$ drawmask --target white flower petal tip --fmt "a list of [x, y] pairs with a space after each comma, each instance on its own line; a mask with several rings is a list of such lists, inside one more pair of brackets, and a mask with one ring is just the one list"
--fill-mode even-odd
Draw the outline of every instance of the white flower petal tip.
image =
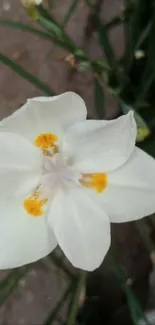
[[75, 160], [75, 164], [77, 168], [86, 173], [90, 172], [91, 173], [98, 171], [99, 172], [108, 172], [116, 169], [122, 165], [128, 160], [134, 149], [137, 131], [134, 117], [132, 112], [130, 112], [126, 115], [124, 115], [114, 120], [109, 121], [105, 121], [89, 120], [78, 123], [72, 127], [68, 129], [64, 142], [66, 149], [71, 158]]
[[63, 193], [56, 197], [53, 203], [49, 216], [49, 220], [59, 245], [72, 264], [76, 267], [88, 271], [92, 271], [100, 266], [110, 246], [110, 223], [106, 213], [97, 206], [85, 191], [75, 189], [66, 194]]
[[117, 223], [118, 222], [126, 222], [136, 220], [144, 217], [154, 213], [155, 211], [155, 160], [150, 156], [138, 148], [135, 148], [130, 158], [122, 167], [111, 172], [107, 175], [108, 179], [108, 185], [105, 190], [100, 196], [96, 196], [95, 200], [99, 203], [97, 204], [104, 209], [109, 217], [111, 222]]
[[43, 3], [43, 0], [21, 0], [22, 5], [27, 8], [29, 7], [36, 6], [37, 6]]
[[[75, 121], [76, 123], [80, 121], [81, 120], [86, 119], [87, 115], [87, 111], [86, 106], [84, 101], [78, 94], [74, 92], [69, 91], [67, 92], [61, 94], [61, 95], [50, 97], [37, 97], [28, 99], [27, 102], [30, 103], [35, 102], [39, 104], [40, 102], [40, 107], [45, 107], [47, 106], [48, 108], [50, 103], [51, 105], [51, 110], [52, 108], [52, 104], [53, 106], [55, 105], [57, 110], [58, 105], [61, 106], [62, 113], [64, 113], [64, 118], [66, 113], [67, 114], [70, 111], [71, 116], [73, 113], [76, 114], [75, 119], [77, 116], [77, 119]], [[68, 108], [68, 112], [67, 110]]]
[[0, 131], [14, 132], [15, 133], [25, 137], [32, 141], [40, 134], [45, 133], [51, 132], [56, 134], [62, 138], [62, 134], [71, 126], [77, 123], [85, 120], [87, 115], [87, 110], [85, 104], [83, 100], [80, 96], [73, 92], [67, 92], [60, 95], [51, 97], [37, 97], [29, 99], [27, 101], [23, 106], [10, 116], [6, 118], [0, 122]]

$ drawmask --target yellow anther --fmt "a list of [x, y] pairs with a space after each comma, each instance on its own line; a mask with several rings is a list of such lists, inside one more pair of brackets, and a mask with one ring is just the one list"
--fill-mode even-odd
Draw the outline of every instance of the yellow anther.
[[107, 186], [108, 181], [107, 179], [107, 175], [104, 173], [93, 173], [91, 174], [84, 174], [81, 180], [80, 179], [81, 184], [85, 186], [86, 187], [90, 188], [94, 188], [95, 189], [97, 193], [101, 193]]
[[30, 216], [38, 217], [43, 215], [44, 214], [43, 207], [48, 201], [48, 199], [39, 199], [39, 194], [36, 190], [33, 195], [24, 200], [24, 208], [28, 214], [32, 215]]
[[35, 140], [35, 145], [39, 147], [44, 150], [48, 149], [52, 147], [56, 147], [55, 143], [58, 139], [58, 138], [55, 134], [49, 133], [42, 133], [44, 134], [40, 134]]

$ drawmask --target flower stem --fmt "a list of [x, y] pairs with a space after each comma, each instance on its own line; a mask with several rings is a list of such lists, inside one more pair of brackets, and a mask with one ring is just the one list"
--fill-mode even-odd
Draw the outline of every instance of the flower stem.
[[153, 252], [155, 252], [155, 245], [149, 235], [147, 231], [146, 225], [144, 219], [143, 219], [136, 221], [136, 225], [138, 230], [144, 241], [146, 247], [150, 254]]
[[75, 295], [73, 296], [73, 300], [70, 307], [70, 311], [69, 313], [67, 325], [74, 325], [76, 321], [76, 316], [79, 305], [80, 296], [83, 288], [85, 287], [87, 272], [83, 271], [80, 272], [82, 273], [80, 273], [75, 292]]

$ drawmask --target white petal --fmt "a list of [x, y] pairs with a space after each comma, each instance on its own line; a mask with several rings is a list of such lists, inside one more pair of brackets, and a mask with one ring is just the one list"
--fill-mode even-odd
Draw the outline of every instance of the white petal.
[[108, 174], [108, 186], [106, 190], [101, 194], [96, 194], [96, 198], [95, 202], [105, 210], [109, 217], [112, 222], [124, 222], [138, 219], [153, 213], [155, 212], [155, 160], [150, 156], [141, 150], [136, 147], [131, 157], [124, 166]]
[[39, 184], [40, 175], [42, 160], [42, 155], [39, 149], [34, 146], [25, 139], [18, 135], [11, 133], [3, 132], [5, 133], [0, 133], [0, 153], [1, 151], [0, 160], [0, 197], [6, 197], [16, 195], [20, 193], [25, 193], [33, 188]]
[[88, 121], [82, 122], [74, 126], [67, 131], [67, 134], [64, 140], [64, 149], [72, 160], [72, 163], [79, 169], [83, 172], [105, 172], [113, 170], [117, 168], [123, 164], [127, 160], [131, 154], [134, 148], [136, 135], [136, 126], [132, 111], [130, 113], [112, 121]]
[[100, 265], [110, 246], [110, 222], [103, 210], [98, 208], [82, 189], [73, 190], [66, 193], [60, 193], [53, 201], [49, 217], [49, 221], [58, 242], [67, 257], [75, 267], [90, 271], [94, 270]]
[[0, 131], [8, 131], [12, 132], [17, 133], [26, 137], [32, 141], [41, 133], [53, 133], [59, 136], [62, 136], [64, 130], [73, 124], [83, 120], [86, 118], [86, 109], [85, 104], [81, 97], [76, 94], [72, 92], [68, 92], [59, 96], [49, 97], [41, 97], [29, 99], [25, 105], [23, 106], [11, 116], [1, 121], [0, 126]]
[[56, 246], [57, 244], [55, 237], [51, 229], [48, 228], [45, 216], [37, 217], [32, 217], [26, 213], [23, 207], [23, 201], [24, 199], [20, 197], [20, 199], [11, 200], [0, 202], [0, 269], [3, 269], [16, 267], [33, 262], [34, 262], [50, 253]]

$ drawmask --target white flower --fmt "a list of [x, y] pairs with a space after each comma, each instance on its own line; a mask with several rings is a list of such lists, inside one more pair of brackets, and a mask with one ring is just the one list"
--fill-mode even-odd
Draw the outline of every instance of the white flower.
[[110, 222], [124, 222], [138, 219], [155, 212], [155, 160], [141, 150], [135, 147], [136, 125], [132, 112], [113, 121], [106, 121], [86, 120], [86, 108], [82, 99], [76, 94], [69, 92], [49, 99], [44, 97], [29, 99], [24, 106], [11, 116], [3, 120], [0, 124], [0, 216], [0, 268], [11, 268], [35, 261], [47, 255], [55, 248], [58, 243], [68, 258], [74, 266], [87, 270], [93, 270], [100, 265], [110, 245]]

